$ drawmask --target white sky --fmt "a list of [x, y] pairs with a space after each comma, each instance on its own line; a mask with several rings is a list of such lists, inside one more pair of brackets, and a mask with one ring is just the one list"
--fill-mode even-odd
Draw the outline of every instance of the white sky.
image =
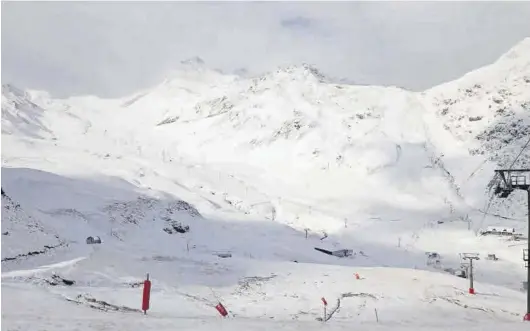
[[126, 95], [161, 82], [164, 76], [181, 61], [193, 56], [200, 56], [209, 67], [230, 71], [245, 68], [254, 74], [274, 69], [278, 66], [306, 62], [314, 65], [328, 75], [362, 84], [396, 85], [414, 90], [420, 90], [460, 76], [466, 72], [492, 62], [523, 38], [530, 36], [530, 2], [384, 2], [335, 2], [277, 2], [259, 3], [105, 2], [2, 2], [2, 83], [12, 83], [22, 88], [43, 89], [58, 97], [80, 94], [93, 94], [105, 97]]

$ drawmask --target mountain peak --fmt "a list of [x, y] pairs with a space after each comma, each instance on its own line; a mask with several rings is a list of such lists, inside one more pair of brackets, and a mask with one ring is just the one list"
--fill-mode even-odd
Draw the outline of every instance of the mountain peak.
[[203, 67], [205, 64], [204, 60], [200, 57], [199, 56], [195, 56], [190, 58], [189, 58], [182, 61], [180, 63], [185, 66], [198, 67]]
[[297, 65], [289, 65], [281, 67], [274, 71], [269, 72], [264, 75], [263, 78], [269, 78], [282, 80], [295, 81], [303, 81], [301, 82], [314, 81], [320, 83], [330, 82], [328, 78], [314, 66], [306, 63], [304, 63]]
[[312, 76], [320, 80], [324, 81], [326, 77], [316, 66], [307, 63], [303, 63], [299, 65], [292, 65], [284, 67], [279, 69], [279, 71], [285, 72], [293, 74], [300, 74], [306, 76]]

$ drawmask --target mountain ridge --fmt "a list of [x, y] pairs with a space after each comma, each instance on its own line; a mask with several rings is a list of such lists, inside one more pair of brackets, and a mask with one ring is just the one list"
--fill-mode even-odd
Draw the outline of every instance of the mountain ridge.
[[[301, 156], [295, 160], [324, 165], [332, 162], [337, 166], [361, 158], [354, 146], [367, 145], [366, 139], [384, 126], [383, 136], [390, 135], [399, 141], [408, 135], [410, 139], [429, 143], [446, 158], [456, 151], [444, 145], [466, 148], [471, 155], [483, 155], [503, 165], [510, 161], [500, 153], [511, 155], [524, 143], [524, 138], [530, 131], [528, 112], [530, 97], [527, 86], [530, 86], [530, 62], [525, 54], [530, 53], [530, 38], [526, 38], [491, 65], [476, 70], [451, 83], [446, 83], [422, 92], [410, 92], [397, 87], [355, 86], [328, 83], [317, 69], [306, 64], [285, 67], [259, 77], [243, 79], [209, 70], [197, 72], [186, 70], [183, 75], [165, 81], [161, 84], [132, 96], [110, 101], [93, 97], [79, 97], [62, 100], [52, 100], [51, 103], [62, 103], [76, 109], [78, 117], [88, 115], [82, 109], [99, 107], [111, 121], [121, 121], [120, 117], [127, 117], [127, 126], [134, 130], [145, 131], [147, 123], [155, 136], [173, 140], [173, 144], [191, 152], [204, 150], [203, 154], [215, 159], [218, 152], [229, 153], [221, 161], [245, 155], [244, 159], [255, 159], [272, 166], [281, 159], [289, 160], [293, 154]], [[429, 119], [425, 122], [416, 124], [416, 130], [406, 127], [415, 121], [405, 122], [402, 117], [393, 115], [393, 108], [416, 109], [418, 115]], [[272, 150], [278, 146], [279, 141], [285, 142], [285, 152], [278, 152], [279, 157], [269, 161], [263, 158], [271, 157], [263, 151]], [[41, 93], [37, 103], [46, 107], [46, 95]], [[427, 137], [432, 130], [446, 138]], [[520, 73], [505, 72], [506, 68], [520, 70]], [[384, 116], [394, 116], [396, 120], [384, 121]], [[515, 138], [507, 140], [506, 135], [515, 132]], [[520, 165], [528, 161], [526, 155], [519, 160]], [[483, 103], [488, 109], [476, 108], [479, 102]], [[421, 138], [413, 138], [416, 132], [423, 132]], [[227, 150], [225, 144], [233, 145], [235, 149]], [[195, 60], [191, 62], [203, 65], [203, 61]], [[29, 93], [28, 100], [38, 93]], [[339, 129], [340, 135], [331, 134]], [[399, 128], [393, 126], [401, 121]], [[480, 84], [485, 78], [490, 80]], [[444, 130], [438, 129], [441, 124]]]
[[[185, 158], [192, 162], [233, 162], [246, 163], [272, 174], [286, 171], [293, 174], [292, 180], [301, 186], [306, 175], [319, 169], [329, 178], [328, 187], [339, 184], [342, 175], [369, 187], [379, 182], [377, 178], [401, 171], [412, 174], [434, 169], [432, 176], [446, 182], [441, 190], [453, 198], [443, 200], [453, 209], [458, 205], [465, 209], [468, 204], [464, 200], [477, 201], [486, 193], [487, 181], [478, 179], [477, 173], [491, 171], [493, 165], [505, 166], [521, 148], [530, 130], [530, 119], [527, 107], [530, 103], [529, 85], [530, 65], [530, 38], [526, 38], [491, 65], [474, 71], [453, 82], [421, 92], [412, 92], [396, 87], [354, 86], [329, 83], [317, 69], [306, 64], [285, 67], [259, 77], [244, 79], [203, 69], [199, 72], [187, 69], [182, 76], [177, 76], [149, 89], [126, 98], [107, 100], [90, 96], [65, 99], [49, 99], [46, 94], [33, 91], [23, 94], [28, 103], [54, 110], [41, 113], [54, 114], [53, 124], [67, 111], [74, 126], [63, 137], [75, 136], [76, 126], [83, 127], [83, 134], [100, 132], [93, 139], [119, 142], [120, 148], [137, 149], [137, 155], [163, 156], [164, 160]], [[517, 165], [526, 164], [530, 159], [526, 154], [519, 158]], [[2, 101], [8, 102], [10, 90], [6, 88]], [[423, 160], [413, 172], [416, 156]], [[400, 183], [395, 189], [406, 199]], [[344, 190], [339, 189], [332, 195], [338, 199]], [[505, 72], [506, 68], [519, 70], [515, 73]], [[425, 192], [426, 187], [418, 186], [418, 192]], [[488, 108], [476, 107], [479, 102]], [[463, 166], [462, 158], [469, 160]], [[192, 63], [204, 64], [192, 59]]]

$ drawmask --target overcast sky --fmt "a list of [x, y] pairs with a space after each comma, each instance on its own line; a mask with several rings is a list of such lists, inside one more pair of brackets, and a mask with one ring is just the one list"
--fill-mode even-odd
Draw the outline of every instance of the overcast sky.
[[362, 84], [394, 85], [414, 90], [420, 90], [460, 76], [466, 72], [492, 62], [523, 38], [530, 36], [530, 2], [454, 2], [335, 2], [289, 2], [246, 3], [118, 2], [2, 2], [2, 83], [12, 83], [22, 88], [43, 89], [58, 97], [81, 94], [93, 94], [105, 97], [123, 96], [161, 82], [165, 75], [182, 61], [193, 56], [200, 56], [209, 67], [221, 69], [228, 72], [244, 68], [253, 73], [271, 70], [280, 65], [307, 63], [312, 64], [328, 75]]

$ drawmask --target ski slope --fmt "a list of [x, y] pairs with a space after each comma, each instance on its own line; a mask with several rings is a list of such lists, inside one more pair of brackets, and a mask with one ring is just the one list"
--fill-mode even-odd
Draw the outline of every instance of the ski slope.
[[[47, 288], [41, 285], [9, 282], [3, 286], [3, 293], [14, 300], [4, 306], [4, 314], [11, 317], [5, 322], [10, 328], [29, 329], [37, 325], [45, 329], [66, 330], [75, 327], [110, 329], [114, 328], [136, 330], [155, 328], [175, 328], [209, 330], [213, 328], [232, 329], [247, 328], [263, 330], [273, 327], [287, 330], [318, 329], [324, 327], [319, 319], [323, 314], [320, 296], [324, 295], [328, 302], [328, 313], [333, 313], [325, 327], [334, 330], [347, 330], [354, 326], [360, 330], [408, 329], [431, 330], [458, 329], [493, 330], [493, 326], [509, 330], [524, 330], [519, 313], [524, 294], [493, 286], [483, 286], [480, 293], [472, 297], [463, 290], [468, 283], [463, 279], [455, 282], [455, 277], [429, 272], [403, 269], [363, 268], [354, 269], [334, 266], [320, 266], [317, 271], [311, 264], [260, 263], [251, 263], [253, 271], [240, 278], [239, 282], [230, 282], [212, 290], [204, 285], [191, 284], [177, 276], [172, 282], [153, 278], [152, 305], [146, 317], [135, 311], [121, 311], [103, 312], [87, 307], [86, 300], [92, 298], [121, 307], [137, 309], [140, 289], [127, 287], [129, 279], [103, 279], [103, 275], [92, 275], [90, 283], [81, 283], [74, 288], [54, 287]], [[222, 321], [213, 308], [220, 299], [229, 311], [229, 317]], [[93, 269], [78, 262], [78, 266], [90, 274]], [[353, 277], [352, 270], [360, 273], [361, 279], [357, 280]], [[183, 269], [190, 261], [178, 260]], [[223, 278], [223, 274], [215, 273], [210, 278]], [[65, 299], [79, 301], [75, 305]], [[22, 305], [27, 309], [12, 309]], [[61, 274], [69, 274], [64, 269]], [[230, 262], [223, 267], [230, 267]]]
[[[518, 330], [524, 328], [525, 294], [520, 285], [526, 274], [521, 257], [526, 240], [477, 234], [491, 224], [526, 233], [526, 193], [517, 191], [507, 200], [490, 200], [488, 186], [497, 167], [510, 165], [530, 135], [530, 41], [528, 37], [491, 65], [419, 94], [392, 87], [338, 85], [329, 82], [316, 69], [306, 65], [287, 67], [253, 79], [229, 76], [201, 67], [191, 67], [173, 74], [158, 86], [121, 99], [108, 100], [89, 96], [57, 100], [42, 91], [24, 91], [9, 85], [2, 86], [2, 236], [2, 320], [6, 330], [181, 329], [313, 330], [323, 328], [321, 296], [328, 299], [328, 329], [402, 330]], [[453, 276], [447, 269], [459, 269], [462, 252], [478, 252], [482, 258], [475, 265], [475, 295], [468, 295], [468, 280]], [[141, 286], [147, 272], [153, 281], [151, 308], [146, 317], [140, 312]], [[314, 247], [330, 250], [352, 249], [353, 255], [344, 259], [320, 253]], [[222, 320], [213, 307], [221, 300], [230, 312], [230, 318]], [[101, 300], [117, 307], [117, 311], [101, 311]], [[102, 244], [87, 245], [87, 236], [100, 236]], [[515, 166], [528, 165], [530, 153], [525, 152]], [[427, 258], [430, 251], [441, 255], [438, 264]], [[59, 277], [75, 281], [72, 286], [56, 282]], [[484, 259], [494, 253], [499, 260]]]

